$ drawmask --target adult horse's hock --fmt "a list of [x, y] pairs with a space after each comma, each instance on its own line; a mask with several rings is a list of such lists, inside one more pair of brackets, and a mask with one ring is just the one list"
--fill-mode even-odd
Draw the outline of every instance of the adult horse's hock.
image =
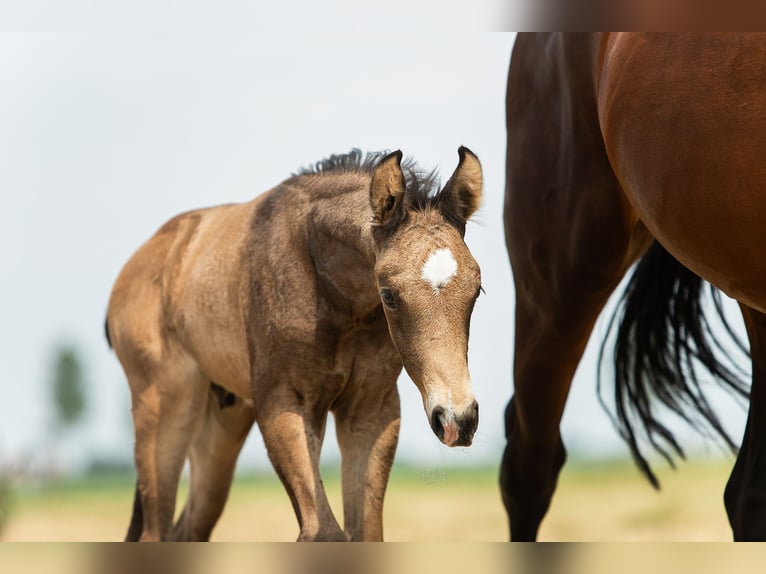
[[671, 432], [658, 418], [658, 405], [675, 412], [697, 428], [709, 430], [733, 445], [702, 392], [693, 364], [705, 367], [719, 383], [735, 394], [747, 398], [749, 387], [738, 380], [737, 364], [717, 357], [714, 333], [701, 313], [700, 298], [704, 278], [739, 302], [750, 342], [753, 375], [748, 419], [743, 442], [723, 499], [736, 540], [766, 539], [766, 224], [766, 73], [766, 36], [762, 34], [618, 34], [519, 34], [513, 51], [507, 91], [507, 184], [505, 210], [506, 240], [516, 285], [515, 392], [506, 412], [507, 445], [501, 467], [501, 486], [513, 540], [533, 540], [548, 508], [565, 455], [558, 427], [571, 381], [597, 316], [629, 267], [638, 261], [620, 312], [615, 358], [615, 421], [644, 474], [657, 483], [639, 446], [642, 436], [665, 457], [684, 453]]
[[[207, 540], [224, 507], [238, 454], [254, 421], [258, 422], [272, 463], [290, 496], [300, 527], [299, 540], [382, 540], [382, 504], [398, 437], [400, 413], [396, 381], [403, 365], [418, 387], [434, 434], [448, 446], [470, 446], [478, 423], [478, 406], [471, 388], [466, 356], [470, 318], [480, 287], [480, 270], [464, 242], [465, 223], [479, 206], [482, 186], [481, 163], [467, 148], [459, 148], [459, 167], [438, 194], [434, 176], [422, 173], [399, 152], [362, 156], [359, 152], [328, 158], [250, 202], [188, 212], [169, 221], [127, 262], [114, 287], [108, 310], [107, 334], [129, 380], [136, 433], [135, 456], [138, 478], [128, 540]], [[336, 522], [321, 482], [318, 464], [328, 411], [334, 414], [342, 462], [344, 529]], [[189, 498], [178, 522], [173, 524], [177, 487], [185, 458], [190, 459], [191, 483]]]

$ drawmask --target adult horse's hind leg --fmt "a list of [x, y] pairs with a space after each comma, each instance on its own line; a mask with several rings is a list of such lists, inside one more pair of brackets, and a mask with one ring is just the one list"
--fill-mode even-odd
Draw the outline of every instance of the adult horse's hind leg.
[[651, 241], [624, 197], [608, 161], [600, 133], [590, 67], [594, 61], [585, 43], [563, 46], [567, 40], [559, 36], [519, 36], [516, 41], [508, 81], [507, 118], [508, 126], [507, 183], [504, 213], [507, 247], [513, 270], [516, 292], [514, 379], [515, 393], [506, 410], [506, 447], [501, 465], [500, 482], [513, 540], [534, 540], [552, 497], [565, 456], [559, 425], [571, 382], [593, 326], [603, 306], [633, 260], [641, 254]]
[[748, 335], [750, 340], [753, 376], [749, 411], [743, 441], [733, 470], [725, 490], [724, 501], [735, 541], [766, 541], [766, 315], [743, 306], [741, 307]]
[[[506, 432], [507, 444], [502, 460], [500, 480], [502, 494], [510, 522], [511, 539], [515, 541], [535, 540], [539, 526], [549, 506], [565, 456], [565, 450], [560, 436], [559, 425], [572, 379], [599, 313], [626, 270], [630, 253], [624, 227], [625, 222], [617, 217], [604, 219], [597, 226], [598, 218], [594, 216], [593, 227], [582, 221], [577, 225], [560, 227], [545, 240], [545, 247], [534, 256], [527, 243], [509, 235], [509, 251], [513, 265], [516, 289], [514, 395], [506, 410]], [[511, 216], [509, 226], [523, 226], [523, 222]], [[607, 235], [598, 239], [601, 232]]]
[[180, 518], [174, 529], [172, 539], [180, 541], [207, 541], [223, 510], [228, 496], [238, 456], [254, 421], [253, 409], [233, 395], [225, 395], [223, 402], [218, 392], [211, 389], [208, 398], [204, 419], [198, 430], [189, 454], [190, 464], [190, 490], [188, 499]]
[[[517, 290], [514, 374], [514, 395], [507, 407], [505, 417], [507, 445], [503, 455], [500, 476], [501, 493], [508, 515], [512, 541], [532, 541], [536, 539], [539, 526], [548, 508], [557, 483], [558, 475], [565, 461], [565, 451], [559, 430], [559, 425], [571, 382], [594, 323], [614, 284], [610, 282], [597, 292], [576, 292], [574, 283], [565, 301], [549, 301], [542, 305], [524, 289]], [[531, 282], [530, 287], [541, 291], [552, 289], [550, 285]], [[523, 274], [515, 272], [521, 282], [525, 281]]]
[[[191, 375], [172, 368], [170, 359], [162, 370], [151, 377], [151, 382], [126, 370], [131, 388], [133, 417], [135, 428], [135, 458], [137, 473], [137, 489], [140, 500], [134, 506], [134, 514], [140, 506], [143, 521], [139, 540], [156, 541], [167, 539], [171, 533], [178, 484], [187, 452], [202, 412], [208, 383], [199, 375]], [[137, 521], [133, 518], [128, 538], [134, 537], [137, 531]]]

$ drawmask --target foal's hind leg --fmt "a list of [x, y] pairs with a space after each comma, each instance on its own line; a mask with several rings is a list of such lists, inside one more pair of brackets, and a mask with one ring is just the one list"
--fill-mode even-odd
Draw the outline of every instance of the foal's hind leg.
[[750, 340], [753, 374], [749, 411], [743, 441], [733, 470], [725, 490], [724, 501], [735, 541], [766, 541], [766, 315], [748, 308], [741, 306], [748, 334]]
[[[135, 458], [137, 473], [137, 499], [134, 514], [139, 507], [143, 518], [140, 540], [155, 541], [167, 539], [172, 527], [178, 483], [189, 446], [203, 409], [208, 382], [199, 376], [166, 368], [147, 381], [143, 376], [128, 374], [132, 395], [132, 406], [135, 429]], [[132, 519], [129, 536], [137, 534], [136, 521]]]
[[233, 405], [220, 401], [220, 397], [211, 390], [208, 400], [203, 422], [198, 431], [190, 451], [190, 492], [185, 508], [173, 532], [172, 539], [180, 541], [207, 541], [213, 529], [221, 515], [229, 493], [237, 458], [254, 421], [254, 411], [240, 399], [230, 395]]

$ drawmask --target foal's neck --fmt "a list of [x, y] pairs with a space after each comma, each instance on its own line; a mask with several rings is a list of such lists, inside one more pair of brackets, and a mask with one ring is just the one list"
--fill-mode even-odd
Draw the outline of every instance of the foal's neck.
[[365, 317], [375, 310], [380, 304], [374, 273], [375, 256], [371, 231], [371, 212], [369, 206], [369, 177], [360, 173], [354, 181], [352, 187], [346, 187], [350, 182], [344, 180], [353, 174], [342, 174], [346, 176], [338, 182], [328, 181], [325, 188], [320, 181], [314, 185], [321, 186], [311, 196], [307, 225], [308, 229], [308, 250], [316, 271], [319, 295], [328, 303], [344, 313], [350, 313], [355, 317]]

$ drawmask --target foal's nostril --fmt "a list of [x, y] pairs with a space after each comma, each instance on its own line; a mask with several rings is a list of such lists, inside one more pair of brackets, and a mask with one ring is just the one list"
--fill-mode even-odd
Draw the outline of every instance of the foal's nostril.
[[478, 428], [479, 414], [479, 407], [478, 403], [475, 399], [469, 412], [471, 413], [472, 417], [472, 424], [471, 431], [472, 435]]
[[479, 413], [478, 404], [475, 400], [467, 410], [459, 422], [460, 428], [460, 435], [459, 440], [456, 446], [468, 446], [472, 443], [473, 437], [478, 427]]
[[442, 421], [442, 415], [444, 414], [444, 410], [442, 406], [437, 406], [432, 410], [430, 423], [433, 431], [440, 439], [443, 439], [445, 431]]

